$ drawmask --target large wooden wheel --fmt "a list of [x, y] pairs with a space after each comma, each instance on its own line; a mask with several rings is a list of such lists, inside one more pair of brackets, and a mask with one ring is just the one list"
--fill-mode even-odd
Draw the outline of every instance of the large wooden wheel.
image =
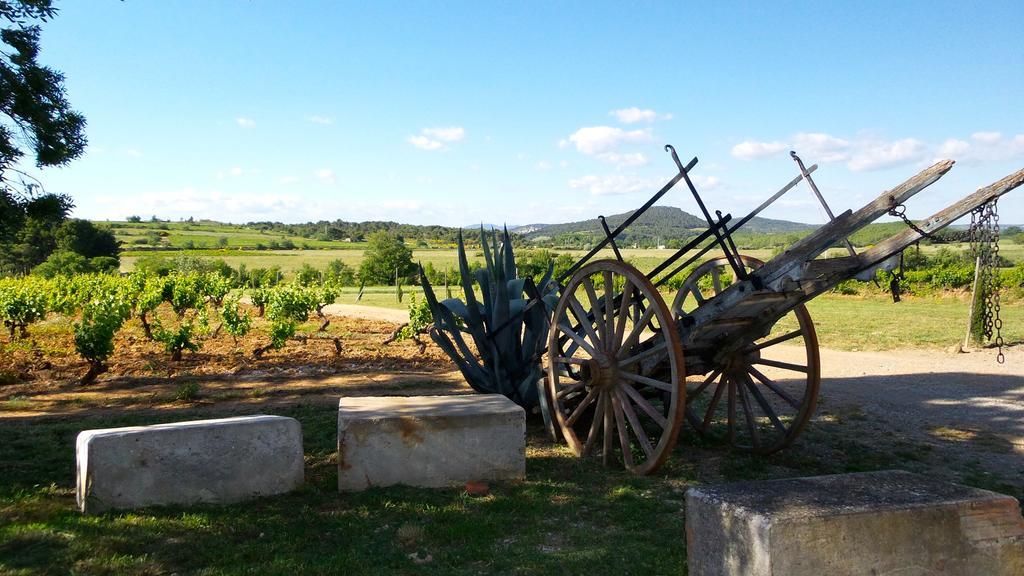
[[[813, 323], [805, 306], [800, 304], [776, 322], [769, 334], [753, 340], [729, 343], [714, 355], [711, 371], [687, 382], [686, 420], [703, 436], [725, 441], [738, 450], [762, 454], [769, 454], [785, 448], [802, 432], [815, 409], [820, 382], [820, 368], [818, 344]], [[688, 276], [673, 303], [673, 314], [677, 318], [687, 314], [725, 289], [736, 280], [727, 260], [722, 257], [705, 262]], [[748, 271], [761, 267], [764, 263], [753, 257], [740, 255], [740, 261]]]
[[577, 455], [600, 454], [606, 466], [616, 463], [637, 474], [649, 474], [661, 466], [673, 448], [684, 417], [685, 398], [683, 354], [670, 310], [651, 282], [632, 266], [615, 260], [602, 260], [586, 265], [575, 274], [564, 289], [555, 311], [548, 341], [547, 392], [556, 424], [567, 442]]

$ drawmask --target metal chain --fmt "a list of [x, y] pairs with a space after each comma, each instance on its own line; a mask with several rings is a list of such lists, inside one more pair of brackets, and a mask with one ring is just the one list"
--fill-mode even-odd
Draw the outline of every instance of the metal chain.
[[1005, 357], [1003, 352], [1004, 340], [1001, 334], [1002, 322], [1000, 315], [999, 241], [1000, 233], [997, 200], [994, 200], [972, 211], [972, 222], [970, 231], [971, 252], [979, 266], [979, 287], [982, 291], [981, 314], [981, 332], [986, 340], [994, 342], [998, 349], [997, 362], [1004, 363]]
[[[1000, 231], [997, 205], [998, 197], [971, 211], [971, 223], [967, 230], [956, 234], [951, 234], [946, 237], [952, 242], [968, 242], [976, 262], [980, 262], [979, 277], [979, 286], [983, 292], [981, 312], [982, 320], [982, 334], [986, 340], [994, 342], [998, 349], [997, 363], [1005, 363], [1004, 340], [1001, 334], [1002, 322], [1000, 313], [1001, 309], [1000, 301], [999, 248]], [[887, 214], [900, 218], [904, 224], [925, 238], [934, 239], [933, 235], [921, 229], [905, 215], [906, 206], [902, 204], [893, 204]], [[902, 276], [902, 265], [900, 275], [893, 275], [893, 283], [898, 287], [899, 276]], [[899, 301], [899, 295], [893, 291], [894, 301]]]

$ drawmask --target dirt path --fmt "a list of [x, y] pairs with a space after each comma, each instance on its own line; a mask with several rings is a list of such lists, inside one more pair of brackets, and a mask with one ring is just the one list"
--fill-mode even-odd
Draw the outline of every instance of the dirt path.
[[409, 315], [407, 310], [402, 310], [360, 305], [346, 304], [330, 304], [323, 309], [326, 314], [364, 319], [385, 321], [399, 324], [409, 322]]
[[[890, 452], [899, 446], [915, 446], [902, 461], [904, 465], [956, 481], [969, 477], [972, 483], [1006, 492], [1007, 487], [1024, 492], [1024, 347], [1006, 349], [1006, 363], [996, 364], [994, 349], [959, 354], [935, 350], [902, 350], [882, 352], [849, 352], [821, 349], [822, 381], [818, 406], [810, 431], [832, 429], [874, 447], [878, 453]], [[799, 361], [801, 349], [778, 346], [778, 358]], [[808, 437], [807, 442], [829, 443]]]
[[[821, 395], [824, 404], [856, 405], [902, 427], [933, 428], [942, 427], [978, 429], [1004, 437], [1024, 452], [1024, 347], [1006, 349], [1006, 363], [996, 364], [994, 349], [957, 354], [933, 350], [904, 350], [881, 352], [847, 352], [821, 349], [822, 382]], [[781, 353], [796, 361], [799, 349], [791, 347]]]

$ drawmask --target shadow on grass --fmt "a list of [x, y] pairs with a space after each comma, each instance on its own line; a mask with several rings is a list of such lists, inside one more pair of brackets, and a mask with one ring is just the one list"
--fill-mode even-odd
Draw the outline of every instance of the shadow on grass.
[[[458, 488], [433, 490], [398, 487], [342, 495], [336, 492], [336, 412], [332, 403], [274, 406], [274, 413], [299, 418], [303, 428], [308, 483], [295, 493], [235, 505], [148, 509], [86, 517], [74, 511], [74, 436], [83, 429], [155, 423], [245, 413], [249, 406], [95, 416], [0, 420], [0, 571], [31, 574], [163, 574], [170, 573], [243, 574], [347, 573], [372, 574], [584, 573], [593, 574], [685, 574], [684, 491], [690, 485], [896, 468], [928, 474], [1021, 496], [1021, 475], [991, 475], [983, 465], [987, 454], [1013, 470], [1021, 466], [1021, 455], [984, 435], [929, 433], [937, 427], [958, 430], [1006, 429], [1016, 413], [1022, 378], [945, 374], [877, 379], [853, 378], [826, 382], [818, 415], [792, 448], [767, 458], [734, 453], [686, 431], [668, 464], [654, 476], [640, 478], [604, 468], [592, 459], [577, 459], [565, 448], [546, 441], [538, 423], [530, 420], [526, 481], [493, 483], [490, 495], [474, 499]], [[971, 378], [994, 403], [956, 389], [959, 378]], [[950, 411], [948, 401], [965, 407]], [[907, 418], [908, 405], [918, 416]]]

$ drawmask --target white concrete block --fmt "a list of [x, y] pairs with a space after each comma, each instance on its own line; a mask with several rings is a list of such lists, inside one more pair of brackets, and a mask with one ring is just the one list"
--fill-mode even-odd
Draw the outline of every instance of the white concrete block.
[[82, 431], [77, 438], [77, 501], [82, 512], [95, 513], [114, 508], [131, 508], [155, 505], [186, 505], [200, 503], [230, 503], [255, 497], [287, 492], [302, 484], [304, 475], [301, 427], [297, 420], [278, 416], [260, 415], [156, 425]]
[[525, 411], [502, 395], [366, 397], [342, 398], [339, 403], [338, 427], [339, 475], [339, 491], [358, 491], [374, 486], [405, 485], [431, 487], [451, 486], [473, 480], [519, 479], [525, 476]]
[[730, 484], [689, 489], [686, 498], [686, 529], [688, 568], [690, 576], [845, 576], [883, 574], [906, 576], [942, 575], [947, 576], [1019, 576], [1024, 574], [1024, 524], [1018, 502], [1012, 497], [898, 471], [875, 472]]

